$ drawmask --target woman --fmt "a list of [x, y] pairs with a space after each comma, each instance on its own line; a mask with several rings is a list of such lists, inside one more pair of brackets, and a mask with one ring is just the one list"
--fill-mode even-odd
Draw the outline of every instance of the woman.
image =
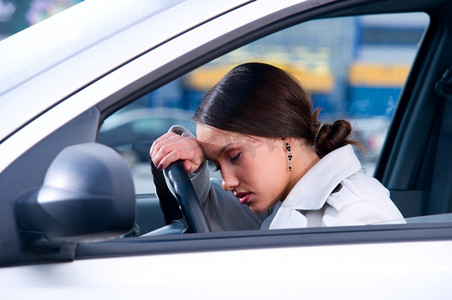
[[[160, 170], [177, 160], [182, 160], [185, 169], [191, 176], [213, 230], [268, 229], [323, 226], [360, 225], [404, 219], [389, 197], [389, 192], [378, 181], [359, 172], [361, 165], [351, 146], [359, 144], [350, 139], [351, 125], [343, 119], [330, 124], [321, 124], [318, 120], [319, 109], [312, 112], [310, 99], [298, 83], [289, 74], [271, 65], [259, 63], [248, 63], [236, 67], [227, 74], [207, 93], [195, 114], [197, 139], [182, 128], [176, 127], [155, 141], [150, 150], [151, 159]], [[222, 178], [221, 185], [216, 181], [210, 181], [206, 160], [213, 162], [221, 172]]]

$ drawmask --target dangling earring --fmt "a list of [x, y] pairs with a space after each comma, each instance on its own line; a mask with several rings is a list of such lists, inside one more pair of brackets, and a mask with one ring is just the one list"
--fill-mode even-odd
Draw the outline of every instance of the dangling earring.
[[288, 157], [289, 165], [288, 170], [291, 171], [292, 169], [292, 160], [291, 145], [290, 147], [289, 143], [286, 142], [286, 149], [288, 152]]

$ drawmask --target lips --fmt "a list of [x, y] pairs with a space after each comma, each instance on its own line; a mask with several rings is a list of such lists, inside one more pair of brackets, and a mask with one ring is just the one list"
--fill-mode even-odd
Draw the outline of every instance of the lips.
[[251, 193], [247, 192], [249, 193], [235, 193], [235, 196], [240, 200], [238, 201], [242, 204], [246, 204], [248, 203], [251, 196]]

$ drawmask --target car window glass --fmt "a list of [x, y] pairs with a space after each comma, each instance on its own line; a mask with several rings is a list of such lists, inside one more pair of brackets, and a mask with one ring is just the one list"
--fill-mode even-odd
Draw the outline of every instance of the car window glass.
[[[341, 117], [350, 120], [354, 127], [356, 137], [364, 144], [365, 149], [359, 156], [363, 166], [363, 172], [372, 175], [379, 158], [380, 153], [394, 110], [429, 20], [427, 15], [422, 13], [409, 13], [407, 14], [377, 15], [316, 20], [288, 28], [237, 49], [177, 79], [141, 98], [109, 117], [100, 129], [99, 141], [116, 149], [127, 158], [133, 175], [137, 194], [153, 193], [154, 189], [149, 164], [148, 152], [153, 140], [167, 131], [172, 124], [181, 124], [194, 132], [194, 126], [191, 117], [206, 91], [234, 66], [248, 61], [261, 61], [281, 67], [296, 77], [312, 97], [314, 107], [322, 107], [321, 116], [322, 121], [331, 121]], [[122, 122], [114, 120], [123, 118]]]

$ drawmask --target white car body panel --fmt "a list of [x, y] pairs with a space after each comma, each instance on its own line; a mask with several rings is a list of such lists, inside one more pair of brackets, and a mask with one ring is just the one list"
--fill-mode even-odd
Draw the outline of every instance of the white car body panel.
[[[73, 8], [75, 13], [73, 27], [68, 30], [74, 34], [67, 37], [66, 29], [61, 32], [61, 22], [65, 23], [66, 14], [58, 15], [24, 31], [23, 37], [19, 34], [6, 41], [0, 49], [0, 70], [6, 70], [0, 73], [0, 81], [4, 82], [0, 91], [0, 100], [2, 104], [0, 123], [0, 140], [4, 139], [14, 131], [63, 99], [111, 71], [132, 59], [187, 30], [245, 2], [236, 0], [224, 2], [186, 1], [173, 7], [164, 1], [156, 2], [139, 0], [132, 3], [121, 1], [112, 2], [108, 1], [88, 1]], [[16, 53], [18, 49], [30, 49], [22, 41], [29, 41], [28, 37], [39, 38], [41, 42], [32, 55], [27, 51]], [[136, 5], [131, 14], [123, 14], [124, 6], [132, 6]], [[108, 8], [104, 13], [96, 17], [92, 16], [93, 12], [102, 11], [102, 5]], [[192, 18], [176, 18], [183, 14], [189, 14]], [[52, 89], [47, 89], [46, 82], [52, 82]], [[89, 63], [91, 68], [83, 68], [85, 63]], [[91, 33], [79, 35], [77, 31]], [[56, 42], [47, 44], [48, 39]], [[149, 36], [142, 34], [150, 31]], [[66, 13], [70, 16], [71, 8]], [[85, 22], [85, 16], [90, 22]]]
[[[93, 299], [173, 299], [191, 297], [198, 299], [372, 299], [396, 299], [400, 300], [425, 299], [445, 300], [450, 298], [452, 287], [450, 283], [450, 271], [452, 267], [452, 261], [443, 261], [452, 251], [452, 241], [446, 242], [420, 242], [353, 245], [322, 246], [191, 253], [82, 260], [70, 263], [18, 267], [0, 269], [0, 281], [3, 285], [1, 293], [4, 299], [21, 299], [30, 295], [35, 299], [53, 299], [61, 297], [68, 300], [84, 298]], [[382, 287], [376, 291], [375, 285]], [[427, 274], [435, 274], [432, 278]]]

